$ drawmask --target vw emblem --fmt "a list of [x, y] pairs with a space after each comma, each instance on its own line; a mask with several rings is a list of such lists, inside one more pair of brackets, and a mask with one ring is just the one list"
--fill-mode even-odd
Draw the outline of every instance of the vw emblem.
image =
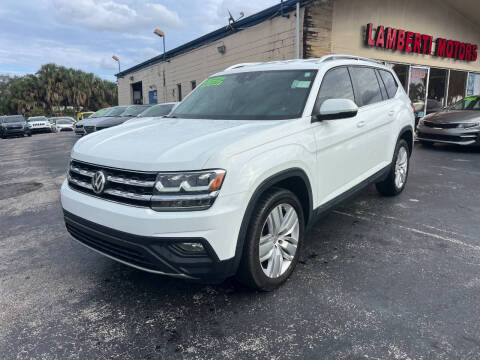
[[101, 194], [103, 192], [106, 180], [105, 175], [102, 171], [98, 171], [93, 175], [92, 179], [92, 183], [91, 181], [93, 191], [97, 194]]

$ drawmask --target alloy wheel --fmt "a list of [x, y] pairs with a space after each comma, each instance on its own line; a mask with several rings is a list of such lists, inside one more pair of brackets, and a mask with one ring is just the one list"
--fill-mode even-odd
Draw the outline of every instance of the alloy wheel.
[[268, 278], [277, 278], [284, 274], [290, 266], [295, 256], [297, 249], [300, 229], [298, 215], [294, 207], [287, 203], [281, 203], [273, 208], [267, 217], [263, 226], [259, 243], [259, 259], [263, 271]]
[[401, 189], [404, 185], [406, 181], [408, 168], [408, 153], [407, 149], [403, 146], [399, 149], [397, 156], [396, 162], [395, 165], [395, 184], [398, 189]]

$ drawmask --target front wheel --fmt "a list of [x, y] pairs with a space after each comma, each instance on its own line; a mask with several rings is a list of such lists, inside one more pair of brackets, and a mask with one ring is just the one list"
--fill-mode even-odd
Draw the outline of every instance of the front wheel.
[[285, 189], [273, 188], [264, 194], [257, 204], [250, 220], [241, 261], [237, 277], [240, 281], [252, 288], [265, 291], [270, 291], [281, 285], [292, 273], [298, 261], [300, 250], [303, 243], [305, 227], [302, 207], [297, 197], [291, 192]]
[[402, 139], [398, 141], [394, 154], [393, 160], [391, 164], [391, 168], [387, 177], [384, 181], [375, 184], [377, 189], [383, 196], [394, 196], [400, 194], [404, 189], [407, 181], [409, 168], [409, 146], [405, 140]]

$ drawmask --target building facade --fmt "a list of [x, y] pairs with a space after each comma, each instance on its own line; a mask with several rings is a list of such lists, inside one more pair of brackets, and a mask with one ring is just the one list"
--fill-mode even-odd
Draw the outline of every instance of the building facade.
[[[480, 21], [476, 16], [480, 11], [480, 2], [465, 0], [382, 0], [288, 0], [167, 52], [164, 59], [163, 54], [137, 65], [118, 74], [119, 104], [179, 101], [207, 77], [232, 65], [245, 62], [273, 61], [291, 59], [298, 56], [304, 58], [320, 57], [330, 52], [368, 57], [383, 61], [394, 69], [415, 106], [419, 116], [452, 103], [467, 95], [480, 94], [480, 63], [477, 55], [480, 42]], [[297, 2], [299, 9], [297, 22]]]

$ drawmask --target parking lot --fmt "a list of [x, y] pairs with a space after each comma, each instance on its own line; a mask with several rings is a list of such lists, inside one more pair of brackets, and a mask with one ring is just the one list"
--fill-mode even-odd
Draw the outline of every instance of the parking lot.
[[330, 359], [480, 359], [480, 152], [441, 146], [430, 149], [416, 145], [407, 190], [396, 198], [383, 198], [371, 187], [318, 222], [309, 234], [299, 266], [284, 286], [271, 293], [252, 292], [232, 280], [216, 286], [195, 284], [145, 273], [119, 264], [88, 249], [72, 240], [64, 228], [59, 194], [71, 148], [77, 138], [70, 132], [4, 140], [0, 141], [0, 352], [2, 359], [169, 358], [203, 359], [207, 358]]

